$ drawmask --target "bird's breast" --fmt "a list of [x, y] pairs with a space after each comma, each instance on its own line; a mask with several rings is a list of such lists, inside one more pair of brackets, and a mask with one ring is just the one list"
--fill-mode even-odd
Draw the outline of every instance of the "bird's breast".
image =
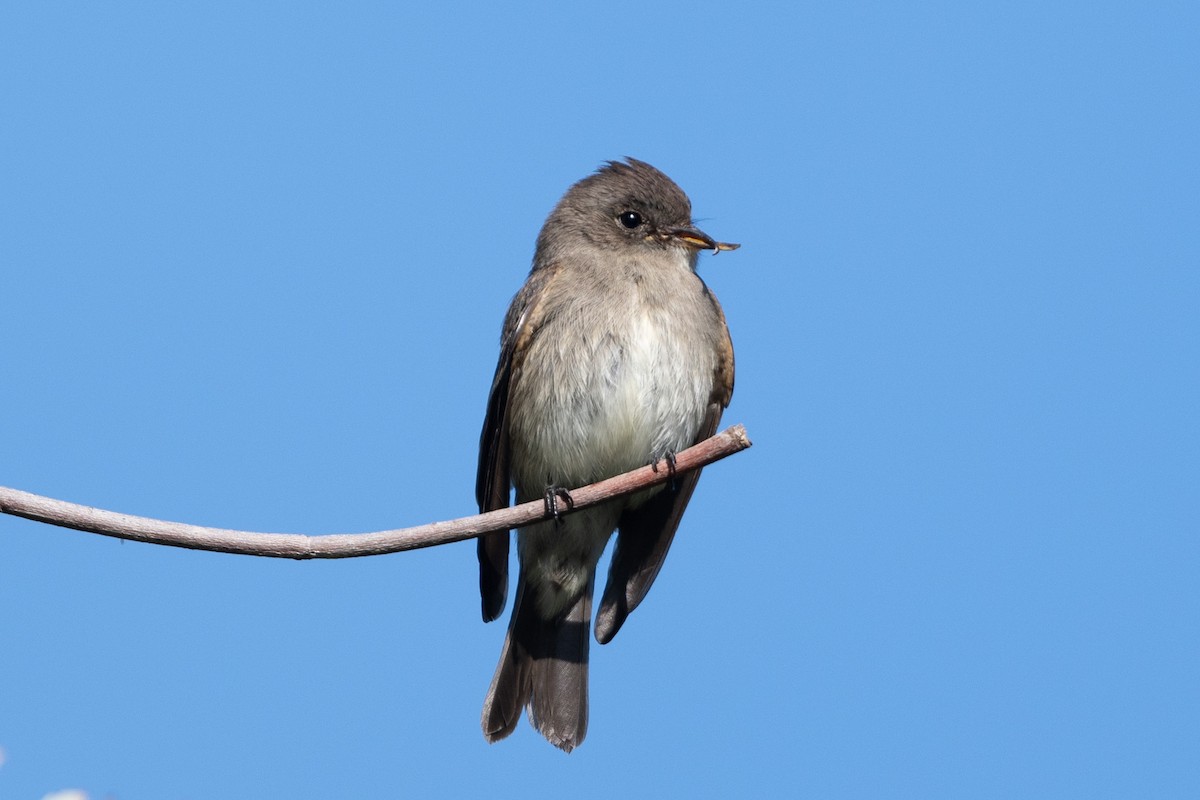
[[574, 303], [567, 297], [562, 308], [535, 335], [516, 378], [510, 402], [514, 479], [521, 492], [535, 496], [549, 485], [578, 486], [641, 466], [690, 445], [696, 436], [712, 393], [716, 360], [714, 329], [720, 324], [696, 285], [650, 293], [641, 281], [617, 286], [601, 299], [591, 295]]

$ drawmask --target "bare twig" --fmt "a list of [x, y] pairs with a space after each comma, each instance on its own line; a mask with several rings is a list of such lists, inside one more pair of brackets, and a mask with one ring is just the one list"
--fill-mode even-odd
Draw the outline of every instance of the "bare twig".
[[[548, 517], [543, 500], [478, 515], [402, 529], [367, 533], [312, 536], [300, 534], [259, 533], [197, 526], [112, 512], [0, 487], [0, 512], [54, 525], [125, 539], [192, 549], [258, 556], [300, 559], [329, 559], [377, 555], [438, 545], [519, 527]], [[560, 508], [561, 516], [671, 479], [671, 471], [648, 466], [569, 492], [573, 502], [570, 509]], [[744, 427], [738, 424], [676, 455], [674, 467], [675, 474], [699, 468], [751, 446]]]

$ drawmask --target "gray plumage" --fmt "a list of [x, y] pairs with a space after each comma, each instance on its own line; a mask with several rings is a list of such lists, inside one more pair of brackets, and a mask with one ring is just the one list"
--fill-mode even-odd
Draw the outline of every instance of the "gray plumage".
[[[733, 389], [733, 351], [722, 310], [695, 271], [698, 251], [736, 248], [716, 241], [692, 226], [690, 201], [672, 180], [643, 161], [610, 162], [569, 189], [548, 218], [539, 236], [531, 273], [509, 308], [504, 324], [500, 355], [481, 436], [477, 497], [482, 512], [508, 506], [510, 483], [520, 502], [541, 499], [551, 489], [577, 487], [668, 457], [715, 432]], [[583, 741], [588, 724], [587, 675], [591, 610], [597, 562], [613, 530], [618, 530], [617, 544], [597, 616], [596, 640], [608, 643], [643, 598], [658, 573], [700, 472], [694, 470], [659, 488], [518, 531], [519, 576], [512, 617], [497, 669], [484, 704], [482, 727], [490, 742], [513, 731], [523, 708], [528, 708], [531, 723], [552, 743], [568, 752]], [[484, 621], [494, 620], [503, 611], [507, 590], [508, 533], [479, 539], [480, 583]]]

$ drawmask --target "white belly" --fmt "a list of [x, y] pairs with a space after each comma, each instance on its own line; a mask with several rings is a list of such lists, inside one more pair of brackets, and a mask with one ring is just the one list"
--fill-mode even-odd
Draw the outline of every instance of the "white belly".
[[695, 435], [704, 398], [694, 377], [695, 367], [687, 364], [687, 355], [666, 330], [647, 315], [640, 315], [632, 322], [613, 381], [600, 388], [602, 400], [589, 437], [591, 445], [599, 455], [603, 471], [619, 472], [643, 465], [652, 459], [683, 449]]
[[529, 352], [513, 397], [512, 441], [522, 452], [513, 462], [524, 467], [513, 477], [522, 493], [537, 496], [549, 485], [578, 486], [641, 466], [690, 445], [697, 434], [712, 390], [715, 360], [709, 340], [685, 328], [699, 321], [686, 315], [666, 315], [662, 309], [641, 307], [624, 317], [622, 325], [599, 333], [583, 319], [575, 327], [564, 321], [541, 333]]

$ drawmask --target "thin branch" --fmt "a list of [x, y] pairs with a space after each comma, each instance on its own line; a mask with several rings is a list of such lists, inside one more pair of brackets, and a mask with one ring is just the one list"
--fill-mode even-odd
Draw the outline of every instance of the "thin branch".
[[[312, 536], [300, 534], [260, 533], [205, 527], [110, 512], [0, 486], [0, 512], [59, 526], [130, 540], [193, 549], [258, 556], [300, 559], [325, 559], [369, 556], [433, 546], [513, 529], [548, 517], [544, 503], [540, 500], [483, 514], [409, 528], [367, 533]], [[570, 491], [572, 508], [559, 507], [560, 514], [571, 513], [650, 486], [666, 482], [671, 476], [665, 461]], [[738, 424], [676, 455], [674, 472], [681, 473], [702, 467], [751, 446], [744, 427]]]

